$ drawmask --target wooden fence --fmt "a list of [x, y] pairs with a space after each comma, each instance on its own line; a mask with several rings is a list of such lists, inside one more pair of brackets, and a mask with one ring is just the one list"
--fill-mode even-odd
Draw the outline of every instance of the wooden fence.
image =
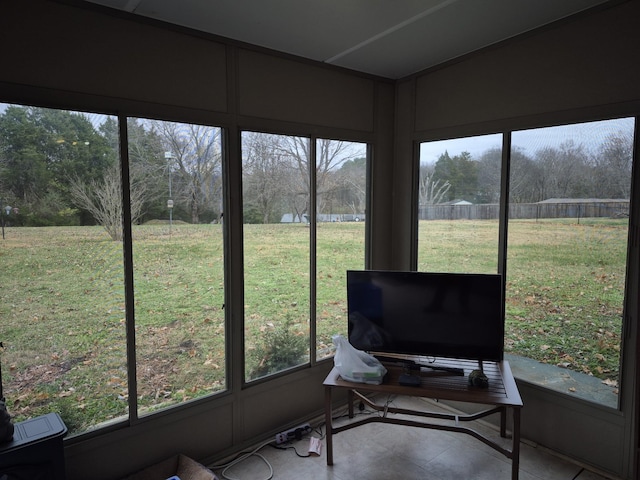
[[[514, 219], [570, 218], [591, 218], [595, 217], [606, 218], [614, 218], [625, 217], [629, 215], [629, 201], [619, 201], [586, 201], [574, 202], [511, 204], [509, 208], [509, 218]], [[499, 204], [474, 204], [470, 205], [432, 205], [419, 207], [419, 220], [493, 220], [499, 218]]]

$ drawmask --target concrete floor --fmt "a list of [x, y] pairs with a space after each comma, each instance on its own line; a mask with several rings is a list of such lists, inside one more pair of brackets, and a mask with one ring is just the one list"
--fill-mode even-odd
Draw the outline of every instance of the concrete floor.
[[[272, 444], [264, 445], [253, 455], [241, 460], [226, 471], [210, 466], [220, 479], [255, 480], [277, 479], [286, 480], [308, 479], [313, 480], [385, 480], [404, 479], [439, 480], [511, 480], [511, 460], [469, 435], [453, 432], [377, 423], [371, 423], [333, 435], [334, 455], [334, 466], [327, 466], [323, 425], [319, 426], [311, 436], [321, 439], [321, 455], [309, 454], [310, 441], [308, 437], [284, 445], [285, 449], [275, 449]], [[584, 467], [523, 441], [521, 445], [519, 480], [603, 480], [607, 478]], [[419, 399], [408, 397], [393, 397], [393, 406], [405, 408], [424, 408], [427, 401], [429, 410], [444, 408], [431, 400]], [[501, 439], [493, 427], [483, 422], [475, 422], [473, 428], [510, 448], [510, 439]], [[337, 412], [334, 426], [349, 421], [343, 414]], [[360, 415], [378, 415], [373, 412], [366, 410]]]

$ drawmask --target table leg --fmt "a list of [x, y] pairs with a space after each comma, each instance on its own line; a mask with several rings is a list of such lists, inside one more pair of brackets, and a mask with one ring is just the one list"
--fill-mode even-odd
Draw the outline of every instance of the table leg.
[[353, 418], [354, 416], [354, 395], [353, 390], [349, 389], [348, 392], [348, 414], [349, 418]]
[[520, 437], [520, 419], [521, 409], [516, 407], [517, 408], [513, 408], [513, 431], [512, 435], [513, 439], [512, 450], [512, 480], [518, 480], [519, 470]]
[[333, 456], [332, 433], [332, 396], [331, 387], [325, 385], [325, 412], [326, 444], [326, 453], [327, 465], [333, 465]]

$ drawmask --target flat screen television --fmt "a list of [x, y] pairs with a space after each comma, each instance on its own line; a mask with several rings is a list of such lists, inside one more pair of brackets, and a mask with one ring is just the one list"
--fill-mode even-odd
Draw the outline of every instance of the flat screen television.
[[502, 361], [504, 348], [504, 308], [502, 278], [499, 274], [430, 273], [424, 272], [400, 271], [348, 270], [347, 275], [348, 324], [348, 340], [355, 348], [375, 354], [400, 354], [431, 357], [441, 357], [493, 361]]

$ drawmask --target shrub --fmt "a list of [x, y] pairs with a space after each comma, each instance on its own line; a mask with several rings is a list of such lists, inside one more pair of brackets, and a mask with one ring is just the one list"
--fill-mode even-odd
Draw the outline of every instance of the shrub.
[[260, 342], [252, 352], [248, 376], [252, 380], [304, 363], [308, 355], [308, 337], [303, 332], [295, 331], [293, 320], [288, 314], [284, 322], [266, 331]]

